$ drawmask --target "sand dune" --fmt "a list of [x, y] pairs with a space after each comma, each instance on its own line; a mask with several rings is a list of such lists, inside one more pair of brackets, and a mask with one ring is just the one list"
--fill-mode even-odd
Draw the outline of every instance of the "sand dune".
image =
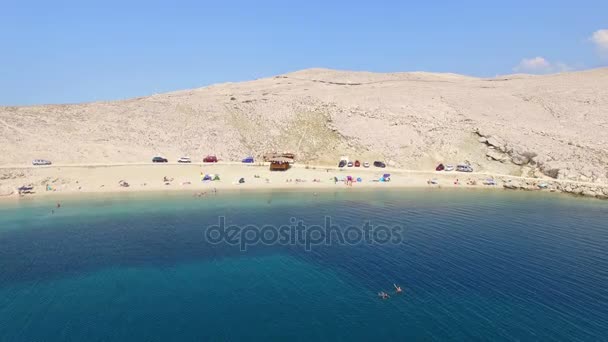
[[608, 183], [608, 68], [543, 76], [515, 75], [483, 79], [452, 74], [412, 73], [384, 74], [313, 69], [243, 83], [230, 83], [115, 102], [19, 107], [0, 107], [0, 166], [29, 164], [32, 159], [43, 158], [61, 164], [149, 162], [152, 156], [159, 154], [174, 160], [185, 154], [198, 161], [211, 152], [224, 160], [238, 160], [246, 155], [258, 156], [271, 150], [296, 152], [300, 163], [334, 165], [338, 156], [345, 155], [364, 161], [384, 160], [396, 168], [430, 170], [439, 162], [450, 163], [469, 162], [477, 171], [529, 177], [551, 176], [574, 181]]

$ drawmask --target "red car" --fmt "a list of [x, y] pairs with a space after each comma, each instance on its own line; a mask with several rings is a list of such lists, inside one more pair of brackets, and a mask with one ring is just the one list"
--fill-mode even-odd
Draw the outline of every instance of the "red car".
[[208, 163], [214, 163], [218, 162], [218, 160], [216, 156], [214, 155], [207, 155], [203, 160], [203, 162]]
[[361, 164], [360, 163], [357, 159], [354, 164], [355, 167], [360, 167]]

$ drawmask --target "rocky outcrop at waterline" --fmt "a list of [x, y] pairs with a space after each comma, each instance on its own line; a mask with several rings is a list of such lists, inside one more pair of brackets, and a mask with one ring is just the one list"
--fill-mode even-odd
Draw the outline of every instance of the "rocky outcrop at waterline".
[[525, 177], [544, 178], [548, 178], [572, 181], [606, 184], [608, 180], [608, 160], [606, 155], [606, 151], [601, 150], [593, 151], [598, 155], [593, 158], [593, 152], [587, 156], [575, 155], [575, 158], [559, 160], [553, 157], [552, 152], [547, 156], [543, 156], [526, 148], [526, 141], [512, 143], [508, 143], [499, 136], [494, 134], [487, 133], [478, 128], [473, 131], [479, 138], [477, 140], [487, 148], [485, 155], [489, 161], [504, 163], [509, 163], [521, 168], [521, 176]]
[[502, 179], [501, 185], [502, 183], [503, 188], [513, 190], [538, 191], [542, 191], [557, 192], [575, 195], [598, 198], [599, 199], [608, 199], [608, 186], [589, 183], [581, 183], [565, 181], [536, 180], [508, 179]]

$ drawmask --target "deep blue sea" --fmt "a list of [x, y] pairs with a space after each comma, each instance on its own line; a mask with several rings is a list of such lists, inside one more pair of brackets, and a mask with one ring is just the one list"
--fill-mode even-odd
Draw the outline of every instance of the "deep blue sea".
[[[356, 191], [333, 192], [263, 192], [221, 193], [201, 198], [170, 194], [62, 199], [60, 209], [51, 200], [27, 200], [17, 203], [0, 203], [0, 341], [289, 341], [446, 341], [599, 341], [608, 339], [608, 202], [537, 193], [456, 190]], [[254, 225], [288, 226], [300, 220], [306, 225], [323, 225], [328, 218], [334, 226], [334, 238], [349, 231], [348, 241], [316, 241], [310, 246], [297, 239], [273, 240], [272, 228], [264, 228], [268, 236], [256, 240]], [[390, 232], [393, 241], [357, 241], [356, 230], [367, 222], [376, 227], [400, 228]], [[220, 215], [235, 229], [230, 241], [210, 241], [207, 228], [218, 224]], [[392, 296], [384, 301], [376, 294], [384, 290]], [[394, 293], [393, 283], [401, 285], [403, 294]], [[233, 242], [247, 240], [247, 248]]]

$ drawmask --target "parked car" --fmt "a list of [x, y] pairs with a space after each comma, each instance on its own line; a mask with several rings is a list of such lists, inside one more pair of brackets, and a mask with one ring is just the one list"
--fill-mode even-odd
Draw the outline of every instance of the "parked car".
[[214, 155], [207, 155], [203, 160], [203, 162], [208, 163], [214, 163], [218, 162], [218, 160], [216, 156]]
[[339, 168], [342, 168], [346, 166], [347, 164], [348, 163], [344, 160], [341, 160], [338, 165]]
[[445, 166], [445, 171], [452, 171], [454, 170], [454, 166], [449, 164]]
[[50, 165], [52, 164], [51, 161], [39, 159], [31, 161], [33, 162], [31, 163], [36, 166], [46, 165]]
[[191, 163], [191, 161], [190, 157], [181, 157], [178, 161], [178, 163]]
[[385, 166], [387, 165], [383, 162], [379, 161], [374, 161], [373, 165], [376, 167], [383, 168], [387, 167]]
[[167, 163], [168, 161], [167, 159], [159, 156], [155, 157], [152, 160], [153, 163]]
[[440, 164], [436, 167], [436, 171], [443, 171], [445, 168], [446, 167], [442, 164]]
[[356, 160], [354, 164], [355, 167], [360, 167], [360, 161], [358, 160]]
[[462, 172], [473, 172], [472, 166], [464, 164], [459, 164], [456, 169], [457, 171]]
[[349, 161], [347, 164], [348, 167], [353, 167], [353, 162]]
[[365, 168], [369, 168], [370, 166], [369, 162], [364, 162], [363, 165]]
[[251, 156], [249, 156], [245, 158], [242, 161], [242, 163], [254, 163], [254, 158]]

